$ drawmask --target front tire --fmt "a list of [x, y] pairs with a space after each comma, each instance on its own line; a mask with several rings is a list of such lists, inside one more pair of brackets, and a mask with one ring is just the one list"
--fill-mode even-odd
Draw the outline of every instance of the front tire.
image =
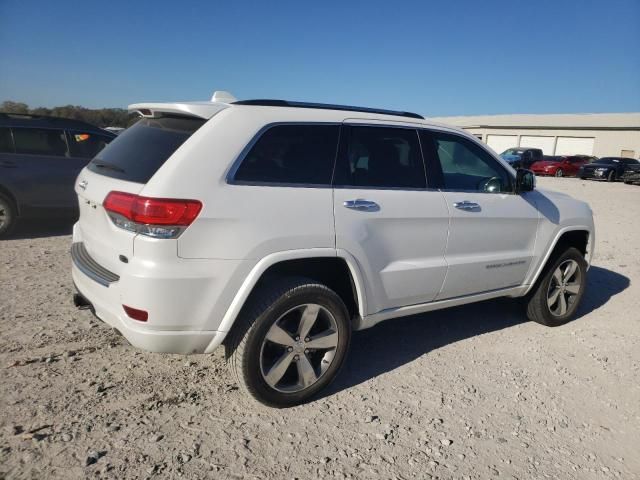
[[15, 225], [17, 216], [16, 210], [12, 202], [7, 198], [1, 195], [0, 196], [0, 238], [2, 238], [9, 234]]
[[351, 335], [350, 317], [343, 301], [335, 292], [324, 285], [306, 278], [275, 278], [261, 286], [252, 296], [243, 309], [225, 345], [228, 364], [239, 385], [260, 403], [277, 408], [294, 406], [307, 401], [325, 387], [335, 378], [347, 354]]
[[530, 320], [551, 327], [562, 325], [569, 321], [575, 314], [585, 291], [586, 285], [587, 264], [581, 252], [575, 248], [570, 247], [554, 260], [550, 268], [546, 269], [542, 277], [538, 282], [533, 291], [527, 299], [527, 315]]
[[610, 182], [615, 182], [616, 180], [616, 174], [614, 170], [610, 171], [607, 177], [607, 181]]
[[563, 170], [559, 168], [558, 168], [555, 173], [555, 176], [558, 177], [563, 177]]

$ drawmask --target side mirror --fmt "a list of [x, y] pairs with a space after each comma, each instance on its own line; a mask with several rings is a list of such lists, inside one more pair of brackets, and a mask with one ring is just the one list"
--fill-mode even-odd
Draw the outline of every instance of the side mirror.
[[516, 176], [515, 193], [519, 194], [525, 192], [534, 190], [535, 186], [535, 176], [533, 172], [529, 170], [519, 168], [516, 172]]

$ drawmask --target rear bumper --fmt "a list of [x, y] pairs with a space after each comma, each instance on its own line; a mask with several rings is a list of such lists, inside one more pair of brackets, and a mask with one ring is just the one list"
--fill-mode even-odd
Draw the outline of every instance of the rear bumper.
[[[221, 344], [227, 333], [219, 330], [220, 323], [227, 311], [239, 286], [234, 283], [246, 275], [244, 269], [250, 268], [251, 262], [235, 260], [185, 259], [177, 257], [174, 246], [167, 252], [152, 257], [142, 244], [138, 253], [117, 269], [117, 273], [111, 272], [96, 262], [82, 244], [81, 229], [74, 228], [72, 252], [72, 277], [77, 290], [88, 304], [77, 306], [91, 309], [97, 317], [120, 332], [133, 346], [152, 352], [176, 353], [183, 354], [209, 352]], [[123, 305], [148, 312], [148, 320], [144, 322], [132, 319], [126, 314]], [[153, 247], [162, 247], [163, 243], [154, 241]]]
[[204, 353], [207, 348], [212, 348], [220, 345], [226, 334], [218, 331], [197, 331], [157, 330], [151, 328], [143, 323], [128, 318], [123, 310], [119, 290], [114, 283], [108, 287], [101, 285], [81, 271], [74, 263], [72, 267], [72, 277], [77, 290], [90, 305], [85, 305], [91, 309], [95, 316], [117, 330], [135, 347], [152, 352], [187, 354], [194, 353]]

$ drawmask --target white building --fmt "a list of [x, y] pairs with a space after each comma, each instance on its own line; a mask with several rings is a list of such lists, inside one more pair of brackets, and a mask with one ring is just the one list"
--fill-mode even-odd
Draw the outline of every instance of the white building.
[[477, 116], [435, 117], [432, 120], [461, 127], [478, 137], [499, 153], [511, 147], [534, 147], [541, 148], [545, 155], [561, 155], [576, 154], [593, 155], [598, 157], [617, 156], [640, 158], [640, 113], [609, 113], [607, 114], [550, 114], [546, 115], [528, 114]]

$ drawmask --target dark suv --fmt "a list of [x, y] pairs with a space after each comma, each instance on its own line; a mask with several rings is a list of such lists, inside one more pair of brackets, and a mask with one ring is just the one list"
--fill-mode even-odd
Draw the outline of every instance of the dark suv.
[[7, 233], [13, 226], [18, 218], [49, 217], [53, 215], [72, 215], [78, 211], [77, 197], [74, 191], [74, 183], [77, 176], [90, 159], [115, 137], [114, 134], [82, 121], [50, 117], [18, 114], [0, 113], [0, 237]]
[[510, 148], [499, 155], [515, 169], [520, 168], [529, 169], [533, 163], [543, 160], [543, 150], [536, 148], [527, 148], [522, 147], [518, 148]]

